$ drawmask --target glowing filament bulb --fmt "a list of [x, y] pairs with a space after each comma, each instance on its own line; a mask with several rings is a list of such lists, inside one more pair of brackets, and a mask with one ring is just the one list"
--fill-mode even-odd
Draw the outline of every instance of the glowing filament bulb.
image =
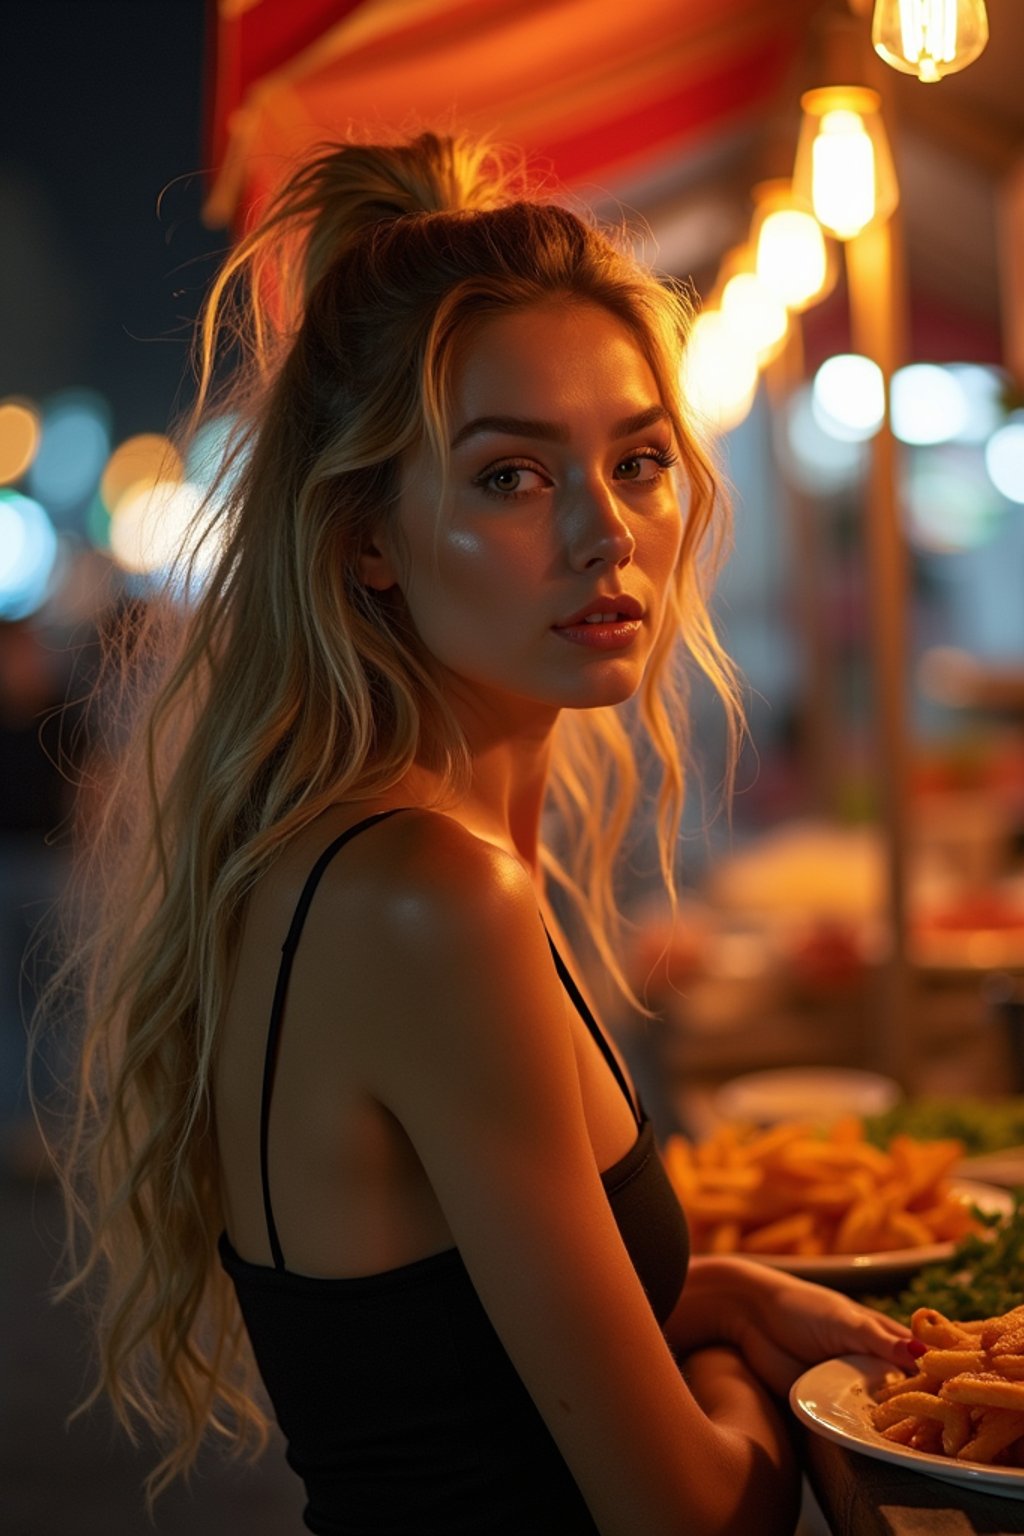
[[850, 238], [871, 222], [875, 214], [875, 166], [873, 145], [858, 113], [846, 110], [837, 110], [824, 113], [812, 150], [812, 197], [815, 214], [824, 227], [834, 230], [841, 239]]
[[701, 313], [694, 321], [683, 362], [681, 381], [684, 398], [700, 424], [711, 434], [729, 431], [743, 420], [750, 411], [757, 387], [758, 371], [755, 353], [745, 338], [728, 323], [720, 311], [710, 310]]
[[812, 215], [798, 210], [784, 208], [767, 214], [760, 230], [756, 256], [758, 277], [788, 308], [801, 309], [823, 291], [827, 276], [827, 255], [820, 225]]
[[766, 362], [778, 353], [785, 339], [788, 327], [788, 317], [786, 309], [776, 295], [764, 285], [754, 273], [740, 272], [729, 279], [722, 292], [721, 310], [728, 324], [738, 331], [755, 353], [760, 363]]
[[872, 28], [872, 44], [882, 58], [895, 68], [916, 75], [924, 82], [932, 83], [972, 62], [983, 51], [988, 39], [988, 24], [984, 0], [876, 0]]

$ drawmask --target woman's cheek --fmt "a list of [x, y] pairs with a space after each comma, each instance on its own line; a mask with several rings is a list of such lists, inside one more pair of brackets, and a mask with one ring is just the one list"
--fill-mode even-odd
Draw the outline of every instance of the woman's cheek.
[[446, 533], [440, 554], [441, 569], [453, 587], [468, 596], [481, 596], [486, 588], [506, 594], [518, 585], [527, 588], [540, 586], [550, 557], [542, 529], [533, 526], [501, 529], [491, 526], [483, 530], [463, 528]]

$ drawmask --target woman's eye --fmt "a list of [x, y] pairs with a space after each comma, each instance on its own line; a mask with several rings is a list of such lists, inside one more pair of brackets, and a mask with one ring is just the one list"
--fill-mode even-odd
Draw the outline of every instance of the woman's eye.
[[617, 478], [633, 482], [643, 482], [655, 480], [660, 477], [665, 467], [660, 459], [649, 455], [632, 455], [619, 462], [616, 468]]
[[477, 483], [489, 494], [507, 498], [531, 494], [545, 487], [548, 483], [544, 476], [538, 471], [526, 466], [506, 465], [490, 471], [479, 477]]

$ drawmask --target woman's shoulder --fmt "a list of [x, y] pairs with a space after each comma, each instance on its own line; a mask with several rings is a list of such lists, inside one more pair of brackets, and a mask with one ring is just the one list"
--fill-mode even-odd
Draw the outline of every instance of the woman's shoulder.
[[[410, 809], [380, 822], [355, 838], [327, 868], [323, 896], [311, 908], [312, 962], [323, 979], [344, 977], [347, 1036], [354, 1057], [375, 1081], [397, 1071], [396, 1062], [419, 1059], [408, 1051], [413, 1037], [418, 1050], [428, 1040], [450, 1060], [501, 1054], [507, 1049], [507, 1034], [494, 1022], [506, 1013], [512, 1020], [562, 1007], [561, 992], [551, 963], [539, 900], [530, 873], [512, 853], [488, 841], [454, 818], [433, 810]], [[482, 1017], [492, 1021], [488, 1031], [478, 1027]]]
[[414, 951], [425, 940], [435, 949], [470, 933], [478, 940], [494, 924], [508, 922], [516, 911], [539, 922], [539, 903], [530, 873], [515, 855], [476, 833], [455, 817], [429, 808], [406, 807], [366, 828], [345, 845], [323, 872], [321, 914], [343, 920], [348, 932], [363, 931], [378, 950], [382, 942]]

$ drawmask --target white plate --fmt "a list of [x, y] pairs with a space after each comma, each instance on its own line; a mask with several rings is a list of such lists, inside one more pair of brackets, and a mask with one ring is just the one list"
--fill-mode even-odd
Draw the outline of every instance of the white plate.
[[826, 1126], [846, 1114], [865, 1116], [881, 1114], [893, 1107], [903, 1097], [899, 1085], [892, 1079], [873, 1073], [849, 1069], [808, 1068], [770, 1070], [743, 1075], [725, 1084], [714, 1096], [714, 1110], [721, 1118], [766, 1126], [789, 1120]]
[[959, 1164], [958, 1171], [966, 1178], [1011, 1188], [1024, 1185], [1024, 1145], [1014, 1145], [993, 1152], [969, 1156]]
[[874, 1356], [852, 1355], [825, 1361], [804, 1373], [794, 1384], [790, 1393], [790, 1404], [797, 1417], [814, 1432], [850, 1450], [983, 1493], [1024, 1499], [1024, 1469], [997, 1467], [921, 1452], [890, 1442], [871, 1426], [868, 1416], [873, 1392], [882, 1384], [891, 1368]]
[[[952, 1255], [957, 1245], [953, 1241], [915, 1248], [850, 1255], [830, 1255], [814, 1256], [745, 1254], [741, 1256], [819, 1283], [841, 1285], [854, 1282], [875, 1285], [912, 1273], [927, 1264], [944, 1261]], [[1009, 1191], [992, 1185], [964, 1180], [951, 1180], [950, 1189], [966, 1203], [977, 1204], [984, 1212], [1008, 1215], [1013, 1211], [1013, 1197]]]

